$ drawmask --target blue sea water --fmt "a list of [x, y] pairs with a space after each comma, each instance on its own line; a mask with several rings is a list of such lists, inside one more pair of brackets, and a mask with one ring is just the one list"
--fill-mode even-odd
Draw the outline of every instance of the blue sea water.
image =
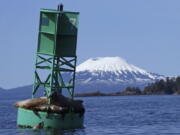
[[10, 99], [0, 98], [0, 134], [5, 135], [37, 135], [41, 134], [48, 135], [176, 135], [180, 135], [180, 96], [170, 95], [172, 96], [130, 96], [108, 97], [93, 97], [83, 98], [86, 109], [85, 117], [85, 121], [84, 128], [82, 129], [69, 130], [65, 131], [59, 130], [43, 130], [21, 129], [16, 128], [16, 109], [11, 105], [16, 102], [16, 99]]

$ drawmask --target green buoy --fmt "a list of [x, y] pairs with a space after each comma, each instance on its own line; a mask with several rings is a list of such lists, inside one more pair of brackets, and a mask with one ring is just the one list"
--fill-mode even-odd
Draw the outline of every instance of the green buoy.
[[[26, 107], [18, 106], [17, 123], [18, 127], [27, 127], [31, 128], [35, 127], [48, 128], [55, 128], [68, 129], [79, 128], [83, 127], [84, 115], [84, 111], [77, 111], [76, 104], [75, 106], [73, 102], [76, 100], [73, 100], [74, 94], [75, 79], [76, 63], [77, 59], [76, 54], [76, 50], [78, 27], [78, 19], [79, 13], [77, 12], [63, 11], [63, 5], [58, 5], [58, 10], [42, 9], [40, 11], [40, 19], [38, 40], [38, 44], [36, 56], [36, 60], [34, 78], [34, 82], [32, 94], [32, 100], [36, 99], [40, 100], [41, 98], [38, 99], [38, 93], [42, 91], [42, 95], [46, 97], [47, 101], [46, 108], [42, 111], [41, 109], [45, 106], [32, 106], [28, 108]], [[69, 98], [62, 98], [68, 100], [62, 102], [67, 105], [61, 104], [62, 99], [61, 98], [64, 93], [68, 93]], [[53, 111], [54, 108], [59, 108], [61, 111]], [[64, 106], [66, 111], [62, 111]], [[55, 99], [58, 103], [54, 104]], [[38, 111], [37, 107], [41, 108]]]

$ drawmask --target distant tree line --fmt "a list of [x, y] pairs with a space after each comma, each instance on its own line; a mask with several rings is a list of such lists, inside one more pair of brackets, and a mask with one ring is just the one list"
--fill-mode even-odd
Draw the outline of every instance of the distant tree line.
[[123, 91], [112, 93], [102, 93], [99, 91], [98, 91], [87, 93], [76, 94], [75, 96], [79, 97], [92, 96], [117, 96], [134, 95], [150, 95], [169, 94], [180, 94], [180, 76], [175, 78], [176, 77], [171, 78], [167, 77], [166, 79], [162, 79], [150, 84], [147, 86], [142, 90], [137, 87], [128, 87]]
[[180, 94], [180, 75], [179, 77], [175, 77], [171, 78], [167, 77], [166, 79], [162, 79], [150, 84], [144, 88], [145, 89], [141, 91], [139, 88], [135, 87], [127, 87], [124, 92], [127, 93], [132, 93], [132, 94], [134, 93], [138, 95], [144, 94], [142, 95], [158, 94]]
[[126, 95], [141, 95], [142, 93], [142, 91], [137, 87], [128, 87], [124, 90], [126, 91], [119, 92], [123, 95], [123, 94]]
[[176, 77], [171, 78], [167, 77], [164, 81], [163, 79], [155, 82], [155, 83], [150, 84], [144, 88], [144, 89], [143, 93], [146, 94], [180, 94], [180, 76], [178, 77], [174, 78]]

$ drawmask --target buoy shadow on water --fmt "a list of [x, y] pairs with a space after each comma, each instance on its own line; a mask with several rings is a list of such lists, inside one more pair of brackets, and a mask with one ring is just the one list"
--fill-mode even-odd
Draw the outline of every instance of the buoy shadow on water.
[[[66, 131], [61, 129], [35, 129], [37, 130], [30, 129], [18, 128], [17, 132], [20, 134], [24, 134], [39, 135], [41, 134], [46, 135], [63, 135]], [[67, 131], [69, 132], [71, 132], [71, 130]], [[73, 130], [72, 133], [74, 132]]]
[[63, 135], [65, 134], [72, 135], [70, 134], [74, 135], [74, 133], [80, 133], [85, 134], [84, 128], [80, 129], [81, 130], [77, 129], [64, 130], [62, 129], [35, 129], [37, 130], [30, 129], [18, 128], [17, 131], [18, 134], [24, 134], [39, 135], [41, 134], [46, 135]]

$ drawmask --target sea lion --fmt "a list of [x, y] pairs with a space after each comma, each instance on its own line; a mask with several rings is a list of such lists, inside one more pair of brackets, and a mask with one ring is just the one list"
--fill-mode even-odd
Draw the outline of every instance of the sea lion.
[[74, 110], [75, 113], [84, 113], [85, 110], [83, 105], [83, 101], [81, 100], [74, 100], [66, 97], [56, 92], [54, 92], [50, 98], [51, 98], [51, 104], [48, 104], [48, 98], [46, 97], [44, 97], [29, 99], [17, 102], [18, 103], [14, 104], [15, 107], [19, 107], [27, 109], [31, 109], [35, 111], [53, 112], [56, 113], [65, 113], [69, 112], [70, 109]]
[[47, 97], [42, 97], [38, 98], [29, 99], [21, 101], [20, 101], [13, 105], [16, 107], [20, 107], [23, 108], [30, 109], [36, 106], [43, 105], [48, 103], [48, 101]]
[[83, 104], [83, 101], [81, 100], [75, 100], [65, 97], [62, 95], [55, 92], [55, 94], [54, 92], [51, 98], [52, 98], [52, 104], [58, 106], [62, 107], [63, 108], [71, 108], [77, 113], [82, 113], [82, 115], [85, 111]]
[[70, 110], [66, 107], [63, 107], [55, 105], [39, 105], [41, 106], [34, 107], [33, 110], [36, 111], [50, 112], [55, 113], [65, 113], [69, 111]]

